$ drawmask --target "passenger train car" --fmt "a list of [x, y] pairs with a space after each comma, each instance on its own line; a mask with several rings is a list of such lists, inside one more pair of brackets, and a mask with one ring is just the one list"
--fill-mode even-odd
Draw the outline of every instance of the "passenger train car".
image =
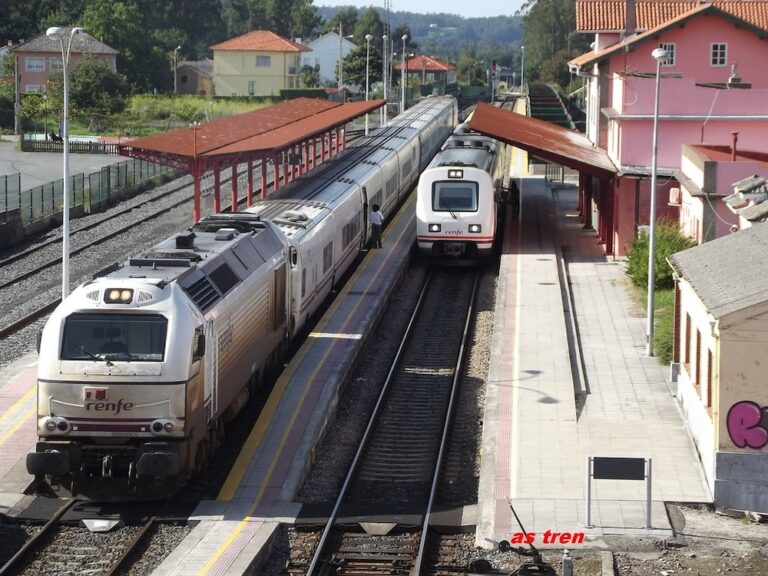
[[467, 124], [460, 124], [420, 176], [417, 192], [417, 244], [420, 253], [441, 259], [469, 261], [487, 256], [492, 250], [497, 228], [497, 207], [503, 186], [506, 161], [506, 146], [489, 137], [470, 131]]
[[224, 423], [241, 410], [268, 367], [279, 363], [286, 348], [368, 243], [368, 204], [378, 203], [387, 216], [415, 184], [420, 170], [426, 166], [456, 122], [457, 110], [455, 99], [441, 97], [424, 100], [393, 122], [242, 213], [207, 216], [190, 229], [121, 264], [114, 265], [73, 291], [52, 314], [41, 333], [38, 378], [38, 441], [35, 451], [27, 455], [27, 470], [36, 477], [53, 479], [86, 497], [153, 497], [172, 492], [203, 464], [222, 438]]

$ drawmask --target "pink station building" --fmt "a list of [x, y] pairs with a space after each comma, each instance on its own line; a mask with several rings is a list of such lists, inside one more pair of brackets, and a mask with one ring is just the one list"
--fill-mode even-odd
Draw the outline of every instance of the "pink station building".
[[768, 4], [767, 0], [744, 0], [703, 2], [670, 0], [576, 0], [577, 30], [595, 35], [593, 50], [568, 62], [572, 72], [585, 79], [587, 94], [587, 136], [595, 147], [604, 149], [618, 169], [618, 176], [607, 182], [590, 181], [588, 177], [581, 178], [582, 207], [610, 254], [625, 256], [640, 226], [649, 224], [650, 182], [657, 61], [651, 55], [656, 47], [666, 48], [668, 57], [661, 61], [659, 83], [657, 177], [657, 216], [679, 219], [682, 230], [701, 243], [723, 235], [738, 224], [738, 218], [721, 200], [732, 193], [732, 184], [751, 175], [768, 176]]

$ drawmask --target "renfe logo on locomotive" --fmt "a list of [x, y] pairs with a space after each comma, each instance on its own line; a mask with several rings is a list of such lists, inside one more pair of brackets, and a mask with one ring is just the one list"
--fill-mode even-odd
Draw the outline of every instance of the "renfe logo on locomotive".
[[125, 400], [121, 398], [114, 402], [107, 402], [87, 400], [86, 399], [85, 406], [86, 411], [111, 412], [115, 415], [119, 415], [122, 411], [129, 411], [133, 409], [134, 403], [125, 401]]

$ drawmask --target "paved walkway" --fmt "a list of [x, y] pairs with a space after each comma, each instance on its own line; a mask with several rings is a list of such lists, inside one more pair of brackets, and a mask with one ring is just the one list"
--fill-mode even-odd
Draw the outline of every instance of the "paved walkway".
[[[542, 535], [545, 531], [584, 532], [592, 545], [600, 546], [602, 536], [618, 534], [666, 536], [671, 534], [663, 501], [712, 501], [695, 448], [666, 380], [669, 370], [645, 355], [645, 315], [632, 298], [622, 265], [605, 257], [593, 231], [583, 229], [578, 219], [576, 187], [550, 191], [541, 177], [521, 180], [522, 214], [507, 232], [496, 309], [497, 327], [484, 427], [478, 545], [489, 546], [520, 531], [506, 501], [509, 496], [527, 531]], [[592, 528], [586, 527], [586, 469], [588, 456], [635, 457], [653, 459], [652, 530], [645, 530], [645, 482], [601, 480], [593, 482]], [[585, 382], [589, 392], [576, 404], [559, 278], [567, 274], [572, 282], [573, 308], [583, 349]]]
[[[0, 140], [0, 177], [20, 173], [21, 177], [21, 190], [26, 190], [61, 179], [63, 174], [63, 157], [61, 153], [23, 152], [17, 150], [17, 137], [3, 136]], [[127, 156], [96, 154], [85, 154], [69, 153], [70, 174], [74, 175], [82, 173], [87, 175], [94, 172], [98, 172], [103, 167], [128, 160]]]

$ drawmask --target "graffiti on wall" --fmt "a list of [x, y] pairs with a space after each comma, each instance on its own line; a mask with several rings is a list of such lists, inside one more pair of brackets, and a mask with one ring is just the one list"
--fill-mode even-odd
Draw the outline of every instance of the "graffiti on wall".
[[731, 406], [727, 416], [727, 429], [733, 443], [740, 448], [749, 448], [760, 449], [768, 444], [768, 406], [763, 407], [752, 401], [740, 401]]

